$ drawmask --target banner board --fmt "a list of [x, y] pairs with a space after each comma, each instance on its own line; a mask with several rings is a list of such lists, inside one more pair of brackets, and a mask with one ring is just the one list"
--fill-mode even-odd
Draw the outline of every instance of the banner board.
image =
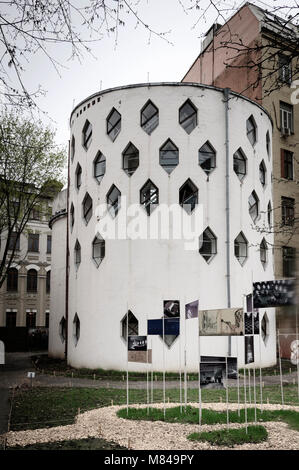
[[137, 350], [131, 351], [129, 349], [128, 354], [128, 362], [147, 363], [151, 364], [152, 362], [152, 351], [153, 350], [149, 349], [146, 351], [135, 351]]
[[296, 301], [295, 296], [295, 279], [285, 279], [283, 280], [265, 281], [253, 283], [253, 304], [254, 308], [279, 307], [287, 306], [291, 305], [295, 305]]
[[185, 305], [185, 318], [188, 319], [197, 318], [198, 316], [198, 310], [199, 300], [192, 302]]
[[230, 309], [208, 310], [199, 311], [199, 336], [235, 336], [244, 334], [244, 317], [242, 308], [232, 308]]
[[147, 349], [147, 336], [143, 336], [131, 335], [133, 336], [128, 336], [128, 351], [146, 351]]
[[179, 335], [180, 333], [180, 318], [165, 318], [163, 319], [158, 319], [148, 320], [148, 329], [147, 334], [150, 335], [163, 335], [163, 320], [164, 322], [164, 335]]

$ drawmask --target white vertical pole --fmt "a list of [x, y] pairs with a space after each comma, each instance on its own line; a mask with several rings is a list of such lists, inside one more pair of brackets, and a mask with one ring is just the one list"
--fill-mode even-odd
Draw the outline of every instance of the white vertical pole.
[[227, 416], [227, 427], [228, 429], [229, 421], [229, 415], [228, 398], [228, 359], [226, 354], [226, 400]]
[[[149, 369], [149, 360], [148, 351], [149, 347], [148, 343], [148, 339], [147, 340], [147, 364], [146, 368], [147, 386], [147, 414], [149, 414], [149, 373], [148, 375]], [[146, 314], [146, 325], [148, 322], [148, 317]], [[146, 337], [147, 339], [148, 337], [148, 336]]]
[[154, 403], [153, 394], [153, 348], [152, 343], [153, 345], [153, 341], [151, 338], [151, 352], [152, 356], [151, 373], [151, 401], [152, 405]]
[[278, 328], [277, 333], [278, 347], [279, 357], [279, 361], [280, 377], [281, 395], [282, 405], [284, 405], [284, 396], [283, 389], [282, 372], [281, 356], [280, 343], [280, 337], [279, 330]]
[[255, 372], [255, 343], [254, 338], [255, 340], [254, 331], [254, 310], [252, 305], [252, 325], [253, 343], [253, 360], [254, 358], [253, 367], [253, 378], [254, 396], [254, 402], [255, 424], [257, 421], [257, 415], [256, 396], [256, 391]]
[[240, 418], [240, 388], [239, 373], [238, 356], [238, 336], [236, 337], [237, 353], [237, 385], [237, 389], [238, 407], [238, 415]]
[[181, 314], [180, 316], [180, 321], [179, 319], [180, 324], [179, 339], [179, 378], [180, 402], [180, 411], [182, 414], [182, 383], [181, 372], [182, 374], [181, 365]]
[[247, 412], [246, 395], [246, 369], [244, 364], [244, 406], [245, 418], [246, 434], [248, 433], [247, 424]]
[[[261, 363], [262, 359], [261, 350], [261, 322], [259, 325], [259, 349], [260, 367], [260, 391], [261, 409], [261, 414], [263, 411], [263, 400], [262, 383], [262, 370]], [[260, 314], [259, 316], [259, 323], [260, 321]]]
[[248, 395], [250, 406], [251, 404], [251, 377], [250, 368], [248, 368], [248, 393], [249, 397]]
[[187, 344], [186, 337], [187, 336], [186, 329], [186, 314], [184, 323], [185, 329], [185, 333], [184, 331], [185, 336], [184, 355], [184, 395], [185, 407], [185, 411], [186, 413], [187, 401], [187, 369], [186, 350], [186, 342]]
[[[201, 426], [202, 420], [202, 406], [201, 387], [200, 380], [201, 366], [200, 368], [201, 360], [200, 339], [199, 332], [199, 331], [199, 323], [197, 332], [198, 338], [198, 352], [199, 358], [198, 362], [199, 366], [198, 385], [198, 390], [199, 408], [199, 426]], [[198, 323], [199, 321], [199, 315], [198, 317]]]

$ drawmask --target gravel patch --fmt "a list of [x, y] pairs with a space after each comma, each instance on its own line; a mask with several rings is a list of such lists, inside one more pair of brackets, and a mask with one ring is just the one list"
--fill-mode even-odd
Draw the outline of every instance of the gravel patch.
[[[122, 446], [135, 450], [211, 450], [228, 449], [228, 447], [212, 446], [208, 443], [189, 441], [186, 436], [195, 432], [225, 429], [228, 425], [201, 425], [142, 421], [136, 421], [117, 418], [116, 412], [125, 406], [111, 406], [88, 411], [77, 416], [75, 424], [71, 425], [16, 432], [12, 431], [6, 434], [7, 440], [7, 446], [24, 445], [40, 442], [52, 442], [73, 439], [79, 439], [91, 437], [100, 437], [108, 441], [112, 441]], [[251, 450], [299, 450], [299, 432], [290, 429], [285, 422], [266, 422], [261, 424], [267, 429], [269, 435], [267, 441], [256, 444], [246, 444], [234, 446], [234, 449]], [[204, 403], [202, 407], [219, 411], [226, 411], [226, 403]], [[265, 405], [262, 409], [275, 410], [286, 409], [299, 411], [299, 406]], [[238, 404], [229, 404], [229, 410], [238, 410]], [[232, 423], [228, 426], [234, 428], [245, 426], [241, 424]], [[166, 407], [173, 407], [181, 404], [166, 404]], [[152, 407], [163, 408], [163, 404], [156, 404]], [[199, 407], [196, 403], [187, 403], [192, 406]], [[146, 407], [146, 405], [134, 405], [134, 407]]]

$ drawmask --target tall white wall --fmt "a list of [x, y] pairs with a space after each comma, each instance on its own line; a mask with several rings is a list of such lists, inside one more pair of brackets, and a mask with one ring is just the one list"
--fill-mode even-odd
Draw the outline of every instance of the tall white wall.
[[[198, 333], [197, 320], [188, 320], [185, 335], [184, 304], [197, 299], [201, 309], [227, 308], [228, 304], [226, 287], [227, 273], [226, 258], [225, 111], [224, 96], [221, 90], [196, 85], [174, 84], [150, 84], [109, 90], [90, 97], [74, 110], [71, 117], [71, 136], [75, 137], [75, 155], [71, 164], [70, 203], [75, 207], [75, 223], [70, 235], [69, 334], [68, 361], [72, 366], [123, 370], [127, 368], [126, 344], [121, 335], [121, 322], [129, 308], [139, 321], [139, 335], [147, 335], [146, 320], [152, 318], [160, 318], [163, 313], [163, 300], [172, 299], [181, 301], [181, 336], [169, 349], [165, 346], [165, 365], [168, 370], [179, 370], [180, 354], [182, 363], [185, 336], [187, 345], [187, 363], [189, 371], [198, 369]], [[229, 102], [230, 192], [230, 241], [231, 307], [243, 306], [244, 295], [251, 292], [252, 281], [273, 279], [273, 265], [272, 250], [268, 249], [268, 262], [265, 268], [260, 264], [259, 245], [264, 235], [270, 244], [273, 236], [259, 233], [248, 212], [248, 197], [254, 189], [259, 197], [261, 214], [256, 225], [266, 224], [265, 214], [268, 202], [272, 197], [270, 180], [272, 164], [266, 153], [266, 132], [272, 133], [271, 122], [262, 108], [247, 100], [232, 96]], [[106, 240], [106, 255], [98, 269], [92, 259], [92, 243], [96, 230], [95, 208], [100, 203], [105, 203], [107, 193], [113, 183], [126, 196], [128, 205], [139, 202], [139, 192], [149, 177], [159, 189], [159, 202], [170, 205], [179, 202], [179, 189], [189, 177], [199, 189], [199, 202], [203, 207], [203, 229], [209, 226], [217, 237], [217, 254], [208, 265], [198, 251], [185, 251], [183, 240]], [[169, 137], [179, 149], [179, 164], [169, 176], [159, 164], [159, 149]], [[178, 122], [178, 110], [188, 97], [198, 109], [198, 126], [188, 135]], [[140, 126], [140, 111], [149, 98], [159, 109], [159, 125], [149, 137]], [[216, 151], [216, 168], [208, 177], [198, 164], [198, 150], [208, 139]], [[129, 178], [122, 168], [122, 153], [130, 141], [139, 149], [140, 162], [137, 171]], [[275, 317], [272, 309], [266, 309], [270, 322], [271, 335], [266, 345], [262, 344], [261, 361], [264, 366], [275, 362]], [[201, 355], [226, 355], [228, 350], [228, 338], [201, 338]], [[106, 118], [114, 106], [122, 116], [121, 132], [113, 143], [106, 132]], [[234, 254], [234, 240], [242, 229], [249, 243], [249, 255], [244, 265], [240, 265]], [[241, 146], [247, 158], [247, 174], [241, 184], [233, 170], [233, 154]], [[153, 348], [153, 366], [155, 370], [163, 370], [163, 341], [158, 337], [151, 336], [148, 345]], [[99, 185], [93, 177], [93, 160], [99, 150], [106, 156], [106, 174]], [[258, 141], [253, 149], [246, 135], [246, 121], [250, 115], [254, 116], [258, 129]], [[87, 226], [82, 216], [82, 201], [87, 191], [93, 200], [93, 215]], [[87, 152], [82, 145], [82, 130], [87, 118], [93, 127], [92, 143]], [[244, 338], [232, 338], [232, 354], [238, 354], [240, 367], [244, 362]], [[267, 186], [263, 188], [259, 179], [259, 163], [263, 157], [267, 170]], [[76, 312], [80, 320], [80, 338], [77, 344], [74, 340], [72, 324]], [[74, 260], [74, 246], [77, 238], [81, 245], [81, 264], [76, 271]], [[75, 172], [78, 161], [82, 168], [82, 184], [79, 191], [75, 188]], [[144, 364], [129, 363], [130, 370], [144, 370]], [[62, 315], [57, 302], [57, 308], [51, 304], [51, 313]], [[56, 259], [53, 242], [52, 265]], [[257, 359], [260, 357], [257, 343]], [[52, 294], [55, 288], [52, 280]]]

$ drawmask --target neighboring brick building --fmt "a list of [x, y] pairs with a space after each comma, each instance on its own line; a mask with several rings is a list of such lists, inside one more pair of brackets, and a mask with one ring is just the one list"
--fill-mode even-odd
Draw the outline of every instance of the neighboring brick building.
[[[256, 101], [268, 111], [273, 121], [272, 151], [273, 163], [273, 171], [272, 178], [268, 177], [266, 184], [273, 184], [273, 207], [269, 207], [269, 215], [275, 236], [274, 243], [275, 278], [295, 277], [298, 272], [298, 250], [299, 246], [298, 227], [298, 211], [299, 187], [298, 182], [299, 136], [299, 104], [295, 105], [292, 96], [295, 90], [290, 86], [299, 76], [294, 70], [298, 70], [299, 57], [288, 59], [292, 51], [292, 44], [298, 44], [298, 27], [289, 22], [286, 24], [264, 10], [246, 2], [223, 26], [215, 24], [209, 29], [203, 42], [201, 52], [184, 77], [182, 82], [194, 82], [223, 87], [227, 87]], [[290, 315], [289, 319], [294, 329], [294, 312], [284, 312], [284, 322], [279, 326], [286, 330], [292, 327], [285, 316]], [[271, 135], [266, 145], [271, 153]], [[252, 123], [253, 130], [256, 124]]]

